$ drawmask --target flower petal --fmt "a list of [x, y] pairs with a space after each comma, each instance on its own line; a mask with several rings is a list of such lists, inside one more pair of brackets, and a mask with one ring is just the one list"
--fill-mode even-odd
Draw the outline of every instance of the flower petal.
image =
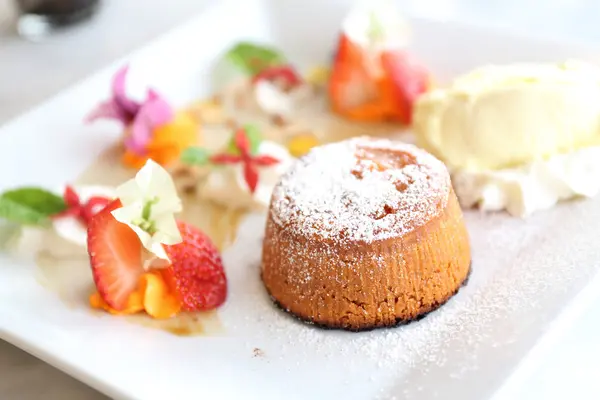
[[165, 245], [173, 245], [181, 242], [182, 238], [176, 222], [174, 218], [170, 215], [163, 214], [155, 219], [155, 223], [157, 228], [157, 232], [154, 236], [154, 239]]
[[244, 177], [249, 189], [252, 194], [254, 193], [258, 184], [259, 176], [258, 171], [256, 167], [253, 163], [249, 162], [244, 164], [243, 169]]
[[254, 162], [259, 166], [272, 166], [281, 162], [279, 159], [269, 155], [259, 155], [254, 158]]
[[152, 127], [143, 112], [139, 112], [135, 118], [131, 126], [130, 134], [125, 141], [125, 148], [139, 156], [144, 156], [146, 153], [146, 146], [151, 141], [152, 135]]
[[234, 138], [234, 142], [236, 146], [242, 155], [246, 155], [250, 153], [250, 141], [244, 129], [240, 129], [236, 131]]
[[130, 118], [132, 118], [139, 112], [140, 105], [137, 101], [132, 100], [127, 97], [125, 85], [126, 85], [126, 79], [129, 68], [129, 66], [127, 65], [117, 71], [113, 79], [112, 86], [112, 90], [113, 98], [115, 102], [123, 112], [126, 115]]
[[169, 122], [174, 116], [173, 110], [166, 100], [153, 90], [149, 90], [147, 99], [141, 106], [132, 124], [130, 137], [128, 137], [125, 143], [128, 149], [138, 155], [144, 155], [146, 152], [146, 147], [152, 138], [154, 129]]
[[138, 184], [136, 180], [129, 180], [116, 188], [116, 195], [120, 200], [123, 206], [126, 207], [139, 201], [144, 198], [145, 194], [142, 190]]
[[148, 160], [145, 166], [140, 170], [136, 176], [135, 181], [143, 193], [146, 200], [157, 197], [158, 201], [152, 208], [152, 215], [159, 215], [166, 212], [173, 214], [181, 211], [182, 207], [181, 200], [179, 199], [175, 185], [171, 176], [164, 168], [152, 160]]
[[[114, 218], [118, 221], [128, 225], [137, 232], [138, 227], [133, 222], [137, 220], [141, 217], [143, 208], [143, 202], [135, 202], [133, 204], [116, 209], [111, 212]], [[147, 234], [146, 232], [143, 233]], [[142, 239], [142, 237], [139, 238]]]
[[241, 162], [242, 158], [241, 156], [223, 153], [224, 154], [218, 154], [214, 155], [209, 158], [209, 161], [215, 164], [235, 164]]
[[154, 237], [139, 227], [130, 223], [126, 223], [138, 236], [144, 248], [151, 252], [156, 256], [163, 259], [169, 259], [164, 249], [160, 243], [154, 240]]
[[166, 123], [170, 121], [174, 118], [174, 111], [165, 98], [153, 89], [149, 89], [146, 100], [142, 106], [148, 114], [149, 118], [155, 126], [161, 125]]
[[114, 98], [106, 101], [99, 104], [91, 113], [86, 116], [85, 121], [86, 123], [90, 123], [96, 120], [101, 119], [114, 119], [126, 125], [131, 121], [127, 113], [125, 113], [115, 101]]
[[169, 260], [163, 245], [178, 244], [182, 239], [173, 214], [182, 211], [182, 205], [177, 193], [175, 185], [169, 173], [153, 160], [148, 160], [133, 179], [123, 184], [117, 189], [117, 193], [124, 207], [112, 211], [112, 215], [119, 221], [129, 226], [138, 236], [144, 248], [159, 258]]

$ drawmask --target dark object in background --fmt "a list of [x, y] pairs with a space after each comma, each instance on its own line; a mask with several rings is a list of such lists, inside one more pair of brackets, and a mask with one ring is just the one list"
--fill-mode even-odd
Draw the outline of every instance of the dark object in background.
[[100, 0], [15, 0], [17, 8], [20, 13], [18, 28], [20, 34], [26, 37], [37, 37], [46, 35], [55, 29], [69, 26], [86, 20], [93, 16], [98, 7]]

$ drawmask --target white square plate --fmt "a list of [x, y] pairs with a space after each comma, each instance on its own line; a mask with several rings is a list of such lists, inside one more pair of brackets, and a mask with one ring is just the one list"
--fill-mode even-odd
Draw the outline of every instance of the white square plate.
[[[473, 272], [469, 283], [452, 301], [423, 320], [397, 328], [361, 333], [325, 331], [297, 322], [273, 307], [265, 294], [257, 274], [263, 216], [253, 216], [243, 224], [237, 242], [223, 254], [231, 288], [228, 303], [218, 312], [225, 328], [221, 337], [181, 337], [131, 324], [119, 318], [93, 315], [85, 306], [70, 308], [36, 282], [34, 264], [0, 256], [0, 336], [111, 396], [119, 398], [152, 399], [377, 399], [490, 398], [567, 305], [577, 304], [577, 295], [598, 274], [600, 254], [596, 236], [600, 229], [600, 199], [568, 203], [524, 221], [499, 214], [465, 213], [473, 244]], [[133, 65], [132, 83], [151, 84], [180, 105], [211, 92], [211, 67], [225, 49], [241, 39], [273, 42], [303, 66], [327, 60], [349, 1], [222, 1], [189, 23], [8, 124], [0, 133], [0, 190], [29, 183], [53, 188], [73, 179], [120, 135], [108, 125], [82, 126], [83, 116], [104, 96], [115, 69], [128, 61]], [[414, 51], [435, 73], [440, 82], [485, 62], [559, 61], [572, 56], [594, 61], [591, 51], [503, 35], [474, 27], [419, 19], [413, 21]], [[255, 358], [254, 348], [261, 348], [263, 355]]]

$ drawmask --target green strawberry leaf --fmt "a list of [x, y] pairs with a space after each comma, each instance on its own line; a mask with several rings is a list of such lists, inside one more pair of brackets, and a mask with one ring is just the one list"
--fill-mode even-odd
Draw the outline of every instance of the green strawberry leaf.
[[273, 48], [248, 42], [240, 42], [227, 52], [226, 58], [243, 70], [247, 75], [254, 76], [261, 72], [266, 68], [286, 63], [286, 60], [283, 54], [279, 51]]
[[189, 147], [182, 153], [181, 157], [181, 161], [186, 164], [191, 165], [206, 165], [209, 161], [210, 153], [207, 149], [198, 147]]
[[[260, 131], [256, 126], [247, 124], [243, 126], [243, 128], [250, 142], [250, 148], [251, 154], [257, 154], [260, 145], [262, 141], [262, 135]], [[240, 153], [235, 143], [234, 135], [233, 135], [229, 142], [227, 149], [229, 153], [238, 155]]]

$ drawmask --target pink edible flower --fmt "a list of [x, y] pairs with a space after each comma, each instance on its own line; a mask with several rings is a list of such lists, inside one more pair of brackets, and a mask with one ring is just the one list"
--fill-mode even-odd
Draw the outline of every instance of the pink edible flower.
[[141, 103], [127, 97], [125, 88], [128, 65], [118, 70], [113, 79], [112, 86], [112, 97], [108, 100], [101, 103], [86, 118], [86, 122], [92, 122], [98, 119], [113, 119], [119, 121], [125, 126], [130, 126], [129, 136], [125, 140], [125, 147], [136, 154], [142, 156], [147, 152], [147, 144], [151, 141], [154, 129], [169, 122], [174, 116], [174, 110], [163, 97], [153, 89], [149, 89], [146, 99]]
[[141, 107], [140, 103], [127, 97], [125, 90], [126, 79], [129, 68], [127, 65], [118, 70], [113, 79], [112, 86], [112, 98], [99, 104], [96, 109], [91, 112], [86, 119], [87, 122], [92, 122], [98, 119], [106, 118], [107, 119], [115, 119], [126, 125], [130, 124], [133, 120]]
[[148, 92], [148, 97], [140, 109], [131, 125], [130, 134], [125, 141], [126, 148], [139, 155], [144, 155], [146, 151], [146, 147], [152, 138], [153, 129], [167, 123], [173, 119], [174, 115], [173, 111], [169, 104], [157, 93], [151, 89]]

